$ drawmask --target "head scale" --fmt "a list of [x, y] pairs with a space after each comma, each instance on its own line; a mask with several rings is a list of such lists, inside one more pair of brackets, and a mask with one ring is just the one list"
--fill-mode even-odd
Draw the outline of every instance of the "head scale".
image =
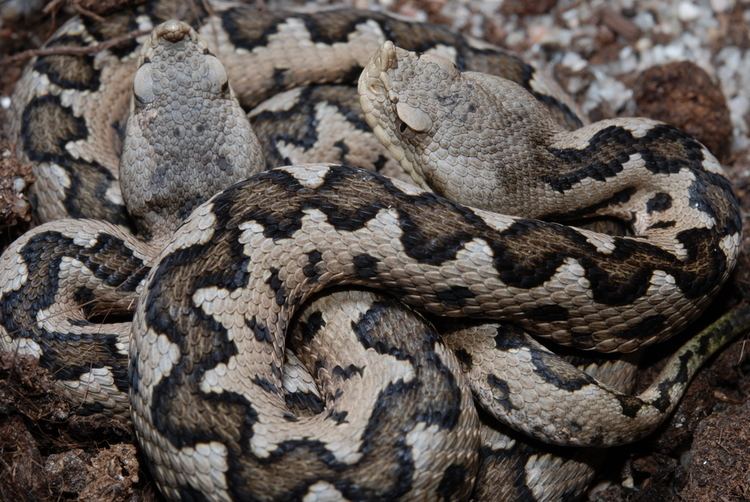
[[[504, 186], [513, 186], [512, 174], [518, 171], [518, 152], [539, 152], [537, 138], [554, 133], [548, 113], [530, 93], [514, 82], [499, 77], [471, 72], [461, 72], [452, 61], [434, 52], [419, 54], [398, 48], [388, 40], [376, 51], [360, 76], [358, 88], [361, 104], [365, 117], [375, 134], [419, 185], [466, 204], [485, 209], [506, 212], [513, 206], [506, 206], [502, 194]], [[501, 187], [489, 191], [488, 186]]]

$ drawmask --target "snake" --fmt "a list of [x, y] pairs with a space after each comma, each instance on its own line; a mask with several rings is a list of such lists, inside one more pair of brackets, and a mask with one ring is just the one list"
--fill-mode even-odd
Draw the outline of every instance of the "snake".
[[[554, 353], [549, 343], [602, 352], [631, 352], [672, 336], [699, 316], [737, 263], [741, 228], [738, 202], [716, 159], [697, 141], [673, 127], [647, 119], [625, 118], [583, 124], [570, 103], [516, 56], [444, 29], [377, 13], [346, 9], [301, 13], [214, 2], [210, 12], [162, 1], [110, 16], [105, 24], [77, 17], [62, 27], [46, 45], [91, 45], [102, 38], [157, 25], [141, 50], [136, 43], [90, 56], [41, 56], [29, 65], [14, 97], [17, 108], [11, 127], [23, 159], [31, 162], [38, 178], [33, 194], [39, 225], [15, 241], [0, 257], [0, 348], [38, 358], [83, 413], [131, 414], [140, 446], [163, 494], [171, 499], [380, 499], [551, 498], [580, 493], [568, 472], [582, 460], [554, 463], [546, 480], [528, 483], [536, 467], [531, 454], [524, 465], [502, 463], [503, 455], [523, 442], [486, 425], [498, 422], [546, 445], [600, 447], [631, 442], [651, 432], [672, 410], [698, 366], [732, 337], [698, 334], [676, 352], [653, 384], [636, 397], [617, 391], [619, 374], [605, 384]], [[569, 223], [611, 217], [628, 224], [630, 235], [608, 235]], [[316, 129], [343, 116], [353, 125], [327, 148]], [[240, 104], [269, 132], [257, 140]], [[271, 117], [286, 116], [294, 132], [274, 132]], [[339, 85], [358, 81], [358, 103], [352, 103], [352, 89], [339, 95]], [[375, 138], [380, 145], [352, 147]]]

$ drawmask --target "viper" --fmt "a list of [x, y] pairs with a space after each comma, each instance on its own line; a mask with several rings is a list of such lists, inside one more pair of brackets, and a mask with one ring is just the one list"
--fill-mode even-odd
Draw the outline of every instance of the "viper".
[[[577, 369], [529, 334], [579, 349], [628, 352], [669, 337], [697, 317], [733, 269], [740, 248], [739, 206], [719, 163], [700, 143], [673, 127], [645, 119], [615, 119], [584, 126], [570, 105], [525, 64], [504, 52], [437, 28], [361, 11], [266, 12], [218, 3], [212, 14], [190, 19], [199, 29], [171, 20], [156, 27], [135, 63], [135, 46], [85, 57], [45, 56], [30, 64], [13, 101], [19, 103], [14, 126], [21, 156], [33, 162], [39, 180], [34, 188], [39, 225], [11, 245], [0, 258], [0, 342], [4, 350], [30, 354], [51, 370], [66, 393], [87, 412], [132, 413], [136, 433], [162, 492], [170, 498], [313, 499], [467, 498], [527, 492], [538, 498], [581, 492], [581, 483], [562, 466], [549, 482], [528, 483], [523, 474], [491, 461], [505, 439], [485, 424], [499, 421], [547, 444], [605, 446], [636, 440], [654, 429], [671, 411], [697, 367], [737, 332], [731, 325], [719, 337], [700, 334], [680, 349], [646, 392], [631, 397]], [[354, 158], [350, 144], [378, 140], [382, 146], [359, 147], [363, 163], [409, 174], [412, 184], [344, 164], [296, 164], [296, 154], [322, 154], [316, 129], [343, 116], [353, 125], [328, 154]], [[249, 116], [269, 128], [270, 116], [294, 117], [303, 94], [338, 96], [309, 106], [310, 121], [296, 123], [295, 134], [268, 133], [258, 142], [240, 106], [260, 105]], [[53, 36], [48, 45], [90, 44], [106, 30], [91, 20], [74, 19]], [[300, 89], [259, 102], [277, 89], [349, 79], [358, 75], [359, 105], [333, 87]], [[154, 2], [134, 14], [115, 15], [107, 30], [163, 17], [169, 2]], [[629, 235], [609, 235], [567, 224], [606, 217], [623, 222]], [[500, 470], [514, 484], [504, 493], [494, 486]], [[294, 164], [263, 171], [273, 156]], [[490, 417], [481, 427], [473, 401]], [[118, 156], [118, 131], [125, 129], [122, 151]]]

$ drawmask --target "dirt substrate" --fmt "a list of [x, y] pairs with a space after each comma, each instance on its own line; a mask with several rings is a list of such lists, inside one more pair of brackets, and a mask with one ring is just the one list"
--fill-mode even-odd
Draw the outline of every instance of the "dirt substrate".
[[[48, 373], [31, 360], [7, 355], [0, 356], [0, 500], [158, 500], [157, 492], [135, 448], [130, 424], [104, 416], [80, 416], [53, 392]], [[746, 336], [732, 344], [699, 373], [673, 416], [656, 434], [636, 444], [612, 450], [601, 478], [588, 497], [594, 501], [688, 500], [693, 501], [750, 501], [750, 346]], [[744, 208], [750, 209], [750, 153], [744, 149], [745, 137], [729, 119], [730, 111], [716, 77], [682, 62], [616, 78], [633, 97], [631, 105], [616, 109], [586, 105], [586, 91], [574, 92], [574, 73], [559, 65], [554, 72], [593, 118], [635, 112], [681, 125], [710, 145], [724, 161]], [[33, 179], [27, 166], [17, 163], [10, 154], [13, 144], [0, 130], [0, 250], [30, 226], [26, 191]], [[552, 30], [560, 26], [570, 9], [584, 10], [588, 2], [559, 2], [568, 8], [564, 12], [557, 1], [509, 2], [495, 9], [510, 17], [507, 23], [478, 22], [495, 43], [514, 29], [530, 30], [525, 14], [542, 14], [531, 19]], [[608, 58], [607, 44], [616, 44], [618, 52], [644, 37], [633, 21], [641, 3], [623, 0], [614, 4], [632, 4], [631, 9], [606, 7], [596, 18], [604, 28], [602, 51], [585, 54], [591, 66]], [[26, 23], [17, 21], [0, 25], [0, 57], [38, 46], [70, 12], [59, 11], [55, 20], [48, 16]], [[473, 2], [389, 2], [390, 7], [403, 14], [449, 22], [445, 12], [462, 8], [472, 10]], [[706, 325], [742, 297], [750, 281], [750, 270], [744, 256], [734, 279], [699, 324]], [[733, 17], [747, 15], [735, 2], [712, 0], [710, 4], [729, 12], [727, 36], [718, 43], [741, 45], [747, 42], [747, 34]], [[0, 97], [9, 95], [25, 61], [3, 61], [0, 77]], [[644, 364], [644, 383], [657, 372], [659, 361], [690, 333], [666, 346], [654, 349]], [[7, 110], [0, 109], [0, 123], [7, 124]], [[747, 248], [750, 232], [746, 230], [743, 244]], [[677, 10], [683, 2], [673, 2]]]

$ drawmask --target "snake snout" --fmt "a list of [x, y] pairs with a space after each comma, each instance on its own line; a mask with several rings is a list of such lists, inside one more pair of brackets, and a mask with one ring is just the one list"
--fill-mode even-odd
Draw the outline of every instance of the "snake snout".
[[161, 24], [154, 29], [154, 36], [156, 40], [163, 39], [172, 43], [176, 43], [186, 38], [190, 33], [192, 29], [187, 23], [172, 19]]
[[397, 57], [395, 45], [390, 41], [385, 41], [381, 47], [380, 52], [376, 60], [377, 67], [381, 72], [385, 72], [397, 66]]

